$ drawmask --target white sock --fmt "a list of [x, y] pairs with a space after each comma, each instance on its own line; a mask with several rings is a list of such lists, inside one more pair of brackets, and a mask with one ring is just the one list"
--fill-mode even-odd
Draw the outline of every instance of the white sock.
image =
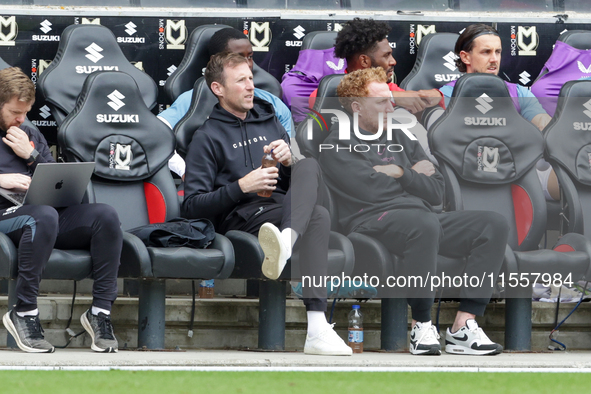
[[294, 230], [290, 228], [286, 228], [281, 231], [281, 238], [285, 245], [289, 247], [290, 256], [291, 255], [291, 251], [298, 237], [298, 233]]
[[320, 311], [307, 311], [307, 322], [308, 320], [307, 334], [312, 337], [317, 335], [328, 327], [330, 327], [326, 319], [325, 313]]
[[105, 309], [99, 308], [95, 306], [92, 306], [91, 310], [91, 314], [97, 316], [101, 312], [108, 316], [109, 316], [111, 312]]
[[35, 309], [30, 311], [20, 312], [16, 311], [16, 313], [19, 317], [32, 316], [36, 316], [40, 313], [39, 312], [37, 308]]

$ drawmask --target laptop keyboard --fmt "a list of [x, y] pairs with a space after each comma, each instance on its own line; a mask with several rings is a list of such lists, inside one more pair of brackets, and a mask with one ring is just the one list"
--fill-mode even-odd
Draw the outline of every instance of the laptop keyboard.
[[12, 193], [7, 195], [9, 195], [9, 196], [17, 201], [21, 204], [23, 204], [25, 196], [25, 194], [21, 193]]

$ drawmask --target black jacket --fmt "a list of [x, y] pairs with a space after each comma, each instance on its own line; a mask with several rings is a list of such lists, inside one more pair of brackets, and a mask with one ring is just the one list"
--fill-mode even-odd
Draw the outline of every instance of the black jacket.
[[[39, 153], [37, 160], [29, 166], [25, 160], [16, 155], [12, 149], [0, 140], [0, 174], [10, 174], [17, 173], [32, 176], [37, 164], [55, 161], [50, 151], [46, 140], [41, 133], [34, 129], [21, 125], [20, 129], [24, 131], [29, 137], [30, 142]], [[14, 205], [14, 204], [0, 196], [0, 209], [4, 209]], [[0, 134], [3, 138], [6, 134], [6, 131], [1, 131]]]
[[[239, 187], [238, 180], [260, 166], [264, 154], [263, 147], [276, 140], [283, 139], [289, 144], [289, 138], [285, 130], [275, 116], [272, 105], [267, 101], [254, 97], [254, 108], [249, 111], [245, 120], [241, 120], [224, 109], [217, 103], [208, 119], [195, 133], [189, 146], [186, 158], [185, 187], [185, 195], [182, 207], [183, 216], [189, 218], [206, 218], [212, 221], [217, 230], [222, 221], [232, 215], [238, 214], [244, 217], [249, 215], [257, 201], [265, 204], [275, 200], [273, 196], [269, 198], [260, 197], [255, 193], [244, 194]], [[291, 169], [279, 164], [279, 181], [273, 195], [277, 197], [284, 196], [289, 187]]]
[[[422, 160], [429, 160], [418, 142], [411, 140], [400, 130], [393, 130], [392, 140], [388, 140], [386, 130], [379, 140], [363, 141], [351, 132], [351, 140], [338, 140], [338, 124], [336, 124], [323, 144], [319, 162], [325, 175], [325, 180], [332, 192], [338, 212], [339, 223], [345, 231], [352, 232], [358, 225], [379, 213], [394, 209], [419, 209], [425, 211], [432, 211], [432, 205], [438, 205], [442, 201], [444, 186], [443, 176], [437, 171], [429, 177], [411, 170], [412, 166]], [[387, 165], [395, 164], [404, 168], [404, 175], [397, 179], [376, 171], [373, 167], [377, 165]], [[397, 153], [388, 151], [400, 149], [393, 144], [400, 144], [404, 150]], [[334, 149], [325, 149], [329, 145], [333, 145]], [[370, 148], [368, 152], [360, 152], [367, 150], [366, 146]], [[365, 134], [371, 134], [360, 130]]]

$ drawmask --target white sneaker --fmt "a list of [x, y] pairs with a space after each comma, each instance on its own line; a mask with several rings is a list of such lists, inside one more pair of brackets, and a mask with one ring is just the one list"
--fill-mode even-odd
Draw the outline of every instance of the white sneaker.
[[274, 225], [270, 223], [264, 223], [259, 230], [258, 239], [265, 256], [262, 266], [262, 272], [267, 278], [275, 280], [279, 278], [288, 260], [291, 256], [291, 253], [287, 245], [284, 244], [279, 229]]
[[451, 333], [450, 328], [447, 329], [446, 334], [446, 345], [445, 349], [446, 353], [469, 355], [495, 355], [500, 353], [503, 351], [503, 347], [499, 344], [492, 342], [478, 325], [474, 319], [470, 319], [466, 321], [466, 325], [461, 328], [455, 333]]
[[304, 348], [304, 354], [322, 355], [343, 356], [349, 356], [353, 354], [352, 350], [333, 329], [334, 323], [326, 329], [322, 331], [317, 335], [312, 337], [307, 335]]
[[416, 355], [441, 355], [441, 345], [439, 342], [440, 337], [436, 329], [430, 321], [427, 322], [417, 322], [411, 331], [410, 338], [410, 353]]

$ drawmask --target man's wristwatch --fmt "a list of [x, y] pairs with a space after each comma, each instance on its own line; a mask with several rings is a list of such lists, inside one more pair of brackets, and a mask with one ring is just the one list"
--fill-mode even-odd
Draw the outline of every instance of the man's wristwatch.
[[39, 152], [35, 149], [33, 149], [33, 150], [30, 155], [30, 156], [26, 161], [27, 164], [31, 164], [35, 162], [37, 159], [39, 155]]

